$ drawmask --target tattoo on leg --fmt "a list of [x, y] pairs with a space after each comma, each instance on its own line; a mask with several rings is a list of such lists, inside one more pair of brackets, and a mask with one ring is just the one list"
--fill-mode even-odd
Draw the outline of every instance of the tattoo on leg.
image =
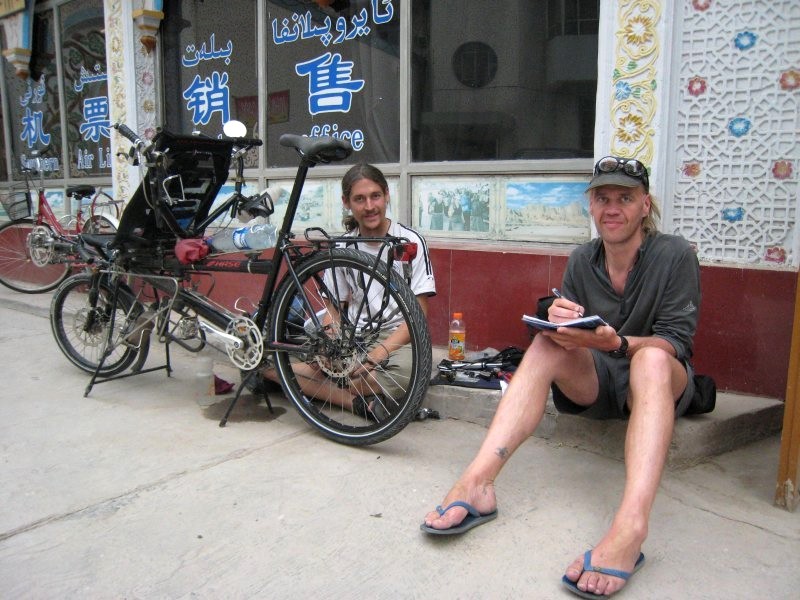
[[504, 447], [499, 447], [501, 448], [497, 448], [496, 453], [499, 458], [504, 459], [508, 456], [508, 449]]

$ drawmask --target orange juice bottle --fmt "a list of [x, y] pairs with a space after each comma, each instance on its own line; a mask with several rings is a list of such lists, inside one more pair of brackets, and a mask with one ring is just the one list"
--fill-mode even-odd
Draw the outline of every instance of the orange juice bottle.
[[448, 356], [449, 360], [464, 360], [466, 348], [465, 343], [465, 324], [463, 318], [463, 314], [459, 312], [455, 312], [450, 323], [449, 331]]

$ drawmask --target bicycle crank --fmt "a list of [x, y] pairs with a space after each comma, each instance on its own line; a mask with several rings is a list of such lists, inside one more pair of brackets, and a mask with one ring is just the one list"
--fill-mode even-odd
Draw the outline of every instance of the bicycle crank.
[[259, 365], [263, 356], [263, 338], [261, 333], [255, 323], [250, 319], [246, 317], [237, 317], [228, 324], [227, 331], [229, 335], [235, 336], [242, 342], [238, 348], [231, 345], [226, 345], [229, 358], [234, 365], [243, 370], [251, 370]]
[[260, 364], [263, 354], [263, 338], [256, 324], [250, 319], [246, 317], [235, 317], [229, 322], [225, 332], [218, 329], [202, 321], [198, 323], [200, 329], [213, 336], [220, 338], [224, 341], [225, 350], [232, 363], [238, 368], [244, 370], [251, 370]]

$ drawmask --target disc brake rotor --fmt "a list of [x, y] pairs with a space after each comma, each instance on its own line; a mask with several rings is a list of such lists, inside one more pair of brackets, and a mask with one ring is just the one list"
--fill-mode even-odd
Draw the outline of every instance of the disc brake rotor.
[[75, 315], [73, 322], [73, 329], [78, 338], [88, 345], [97, 346], [101, 343], [104, 337], [103, 323], [101, 317], [95, 313], [92, 327], [87, 329], [87, 323], [92, 313], [93, 309], [86, 307], [79, 310]]
[[339, 340], [329, 340], [324, 344], [325, 348], [314, 357], [320, 369], [330, 377], [336, 379], [341, 379], [349, 377], [352, 372], [363, 363], [366, 352], [362, 349], [358, 351], [353, 347], [348, 344], [345, 351], [342, 350], [343, 341]]

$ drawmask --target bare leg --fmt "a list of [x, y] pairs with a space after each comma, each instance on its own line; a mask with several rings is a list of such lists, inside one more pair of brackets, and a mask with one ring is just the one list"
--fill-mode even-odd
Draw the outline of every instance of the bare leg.
[[[338, 386], [324, 373], [320, 369], [306, 363], [298, 363], [293, 365], [294, 372], [303, 392], [308, 396], [349, 409], [353, 409], [353, 402], [356, 397], [361, 398], [380, 393], [381, 389], [380, 383], [367, 371], [362, 377], [352, 380], [349, 388], [343, 388]], [[262, 376], [277, 383], [281, 383], [275, 368], [268, 368], [261, 371]]]
[[[655, 348], [643, 348], [632, 358], [629, 395], [631, 413], [626, 435], [625, 448], [626, 482], [621, 503], [609, 530], [592, 552], [592, 565], [631, 572], [640, 553], [642, 545], [647, 535], [649, 518], [665, 463], [673, 431], [675, 400], [682, 394], [687, 382], [686, 371], [678, 361], [662, 350]], [[594, 572], [583, 572], [583, 555], [567, 567], [566, 575], [581, 590], [600, 595], [611, 595], [626, 585], [623, 579]]]
[[[583, 393], [586, 397], [597, 398], [597, 385], [593, 360], [589, 351], [582, 349], [567, 351], [543, 336], [537, 335], [525, 355], [500, 403], [484, 440], [476, 456], [442, 502], [443, 508], [456, 500], [466, 501], [482, 513], [492, 512], [496, 507], [494, 484], [495, 478], [515, 450], [531, 435], [542, 419], [550, 386], [553, 381], [585, 381]], [[425, 516], [425, 524], [436, 529], [447, 529], [461, 522], [467, 514], [466, 510], [459, 507], [451, 510], [440, 516], [435, 510]]]
[[[293, 366], [297, 379], [303, 392], [310, 397], [318, 398], [349, 409], [352, 408], [353, 394], [347, 390], [337, 386], [320, 370], [302, 363]], [[260, 372], [265, 378], [280, 384], [280, 380], [274, 368], [264, 369]]]

